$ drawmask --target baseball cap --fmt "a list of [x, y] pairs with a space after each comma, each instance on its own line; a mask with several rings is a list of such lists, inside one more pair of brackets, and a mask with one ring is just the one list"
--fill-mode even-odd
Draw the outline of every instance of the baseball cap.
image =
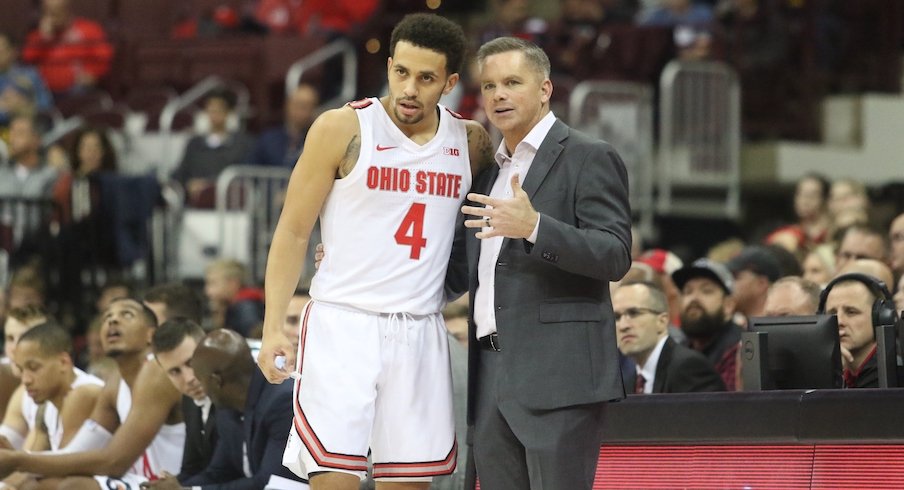
[[781, 277], [781, 266], [777, 258], [767, 249], [761, 246], [747, 246], [739, 254], [727, 262], [727, 267], [734, 275], [741, 271], [748, 270], [758, 275], [764, 276], [768, 278], [770, 282], [774, 282]]
[[731, 294], [733, 286], [733, 276], [724, 265], [706, 258], [702, 258], [695, 261], [690, 265], [683, 267], [672, 274], [672, 278], [678, 288], [683, 289], [684, 285], [691, 279], [700, 277], [709, 278], [718, 284], [725, 290], [727, 294]]
[[671, 252], [664, 249], [652, 249], [643, 253], [636, 261], [648, 265], [658, 274], [672, 274], [683, 266], [681, 259]]

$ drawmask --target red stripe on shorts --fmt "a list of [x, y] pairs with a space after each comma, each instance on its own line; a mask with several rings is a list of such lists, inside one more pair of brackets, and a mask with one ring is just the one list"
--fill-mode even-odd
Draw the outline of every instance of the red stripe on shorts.
[[430, 462], [402, 463], [374, 463], [374, 478], [403, 477], [423, 477], [447, 475], [453, 473], [456, 467], [457, 461], [457, 440], [447, 455], [443, 460]]

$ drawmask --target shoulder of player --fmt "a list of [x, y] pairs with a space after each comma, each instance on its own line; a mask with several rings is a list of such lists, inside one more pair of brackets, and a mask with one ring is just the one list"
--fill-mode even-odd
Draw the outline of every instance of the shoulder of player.
[[93, 406], [103, 390], [104, 386], [92, 384], [87, 384], [75, 388], [70, 391], [64, 399], [63, 404], [64, 409], [77, 406]]
[[161, 365], [156, 362], [145, 362], [136, 379], [133, 398], [140, 392], [148, 390], [157, 391], [162, 386], [175, 389]]
[[342, 108], [332, 109], [323, 113], [315, 120], [310, 129], [305, 143], [306, 151], [312, 142], [315, 146], [319, 143], [327, 145], [329, 147], [335, 147], [337, 141], [348, 139], [360, 133], [359, 123], [354, 109], [344, 105]]

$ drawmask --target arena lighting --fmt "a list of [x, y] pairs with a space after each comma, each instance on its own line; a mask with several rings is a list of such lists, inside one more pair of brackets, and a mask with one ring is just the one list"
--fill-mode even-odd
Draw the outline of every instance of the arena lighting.
[[426, 5], [429, 9], [434, 10], [438, 9], [441, 6], [442, 2], [441, 0], [426, 0]]
[[381, 45], [380, 41], [376, 38], [372, 38], [367, 40], [365, 44], [365, 48], [367, 52], [371, 54], [375, 54], [379, 52]]

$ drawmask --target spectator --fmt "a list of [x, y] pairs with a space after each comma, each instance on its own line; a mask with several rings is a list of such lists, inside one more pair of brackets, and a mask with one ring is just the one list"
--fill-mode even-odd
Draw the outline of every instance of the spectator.
[[270, 33], [285, 34], [296, 30], [299, 23], [298, 16], [303, 0], [259, 0], [254, 9], [254, 19], [261, 25], [266, 27]]
[[529, 12], [530, 1], [525, 0], [491, 0], [490, 4], [492, 11], [490, 23], [480, 28], [476, 36], [476, 43], [480, 45], [499, 37], [511, 36], [529, 40], [541, 46], [545, 45], [544, 41], [548, 28], [547, 22], [540, 18], [531, 16]]
[[634, 360], [637, 366], [633, 379], [626, 380], [626, 390], [637, 394], [694, 392], [699, 391], [725, 391], [724, 383], [707, 359], [700, 353], [682, 346], [669, 338], [667, 331], [668, 321], [667, 302], [663, 291], [650, 283], [628, 283], [622, 285], [612, 297], [619, 351]]
[[679, 26], [685, 26], [694, 29], [702, 29], [706, 30], [713, 19], [713, 15], [712, 8], [708, 5], [690, 0], [662, 0], [660, 7], [654, 9], [646, 16], [639, 20], [639, 24], [653, 26], [666, 26], [670, 27]]
[[0, 32], [0, 126], [5, 126], [10, 123], [18, 108], [25, 107], [31, 107], [38, 112], [44, 112], [52, 109], [53, 103], [52, 97], [44, 81], [33, 67], [27, 66], [17, 63], [17, 47], [8, 34]]
[[297, 290], [289, 302], [286, 313], [283, 329], [283, 333], [290, 341], [295, 351], [297, 351], [299, 343], [299, 334], [301, 327], [302, 317], [307, 306], [311, 298], [306, 290]]
[[[204, 486], [229, 483], [234, 488], [262, 488], [275, 481], [279, 488], [302, 488], [297, 477], [281, 463], [293, 417], [293, 390], [291, 382], [271, 385], [264, 377], [256, 365], [246, 341], [237, 333], [226, 330], [216, 330], [209, 333], [196, 348], [191, 362], [204, 389], [210, 396], [218, 410], [217, 421], [220, 434], [214, 459], [202, 473], [184, 481], [185, 486]], [[149, 484], [151, 488], [165, 488], [165, 480]]]
[[205, 290], [212, 319], [212, 328], [226, 328], [234, 330], [247, 337], [262, 324], [264, 311], [263, 292], [260, 288], [249, 286], [247, 282], [247, 272], [245, 266], [236, 260], [221, 259], [212, 263], [207, 267], [205, 277]]
[[144, 304], [154, 312], [160, 325], [171, 318], [182, 317], [198, 324], [202, 323], [204, 307], [201, 295], [194, 289], [183, 284], [174, 282], [154, 286], [147, 291], [144, 296]]
[[[20, 307], [11, 307], [6, 318], [4, 326], [4, 356], [3, 363], [7, 364], [12, 363], [14, 358], [13, 354], [20, 337], [27, 331], [35, 326], [46, 322], [48, 317], [43, 307], [36, 305], [27, 305]], [[14, 366], [12, 372], [18, 377], [20, 372]]]
[[879, 260], [867, 258], [851, 260], [842, 268], [838, 270], [837, 276], [853, 273], [859, 273], [873, 278], [883, 283], [887, 287], [894, 284], [894, 276], [887, 263]]
[[[612, 25], [633, 23], [632, 12], [628, 9], [613, 3], [618, 3], [611, 0], [560, 0], [560, 18], [550, 26], [545, 47], [550, 56], [553, 74], [559, 76], [563, 75], [577, 79], [587, 78], [592, 72], [593, 67], [586, 61], [592, 58], [595, 52], [604, 49], [600, 44], [600, 36], [604, 34], [603, 29]], [[631, 242], [640, 245], [640, 239]]]
[[664, 249], [651, 249], [641, 254], [636, 262], [648, 265], [655, 274], [655, 278], [651, 282], [659, 285], [665, 294], [668, 303], [669, 321], [669, 332], [671, 337], [682, 345], [686, 344], [686, 336], [676, 327], [680, 327], [681, 301], [681, 293], [672, 279], [672, 274], [684, 265], [682, 260], [676, 254]]
[[165, 471], [175, 473], [179, 470], [185, 434], [180, 411], [180, 395], [157, 363], [147, 362], [151, 337], [156, 325], [154, 314], [136, 299], [126, 298], [113, 301], [104, 315], [102, 335], [105, 351], [116, 360], [120, 374], [107, 382], [91, 416], [68, 446], [71, 451], [63, 454], [26, 453], [15, 451], [0, 450], [0, 469], [4, 473], [14, 470], [35, 473], [50, 477], [60, 477], [97, 473], [99, 477], [74, 477], [60, 483], [71, 488], [120, 488], [123, 484], [135, 489], [145, 480], [158, 478]]
[[870, 258], [885, 262], [887, 260], [888, 250], [887, 238], [885, 234], [867, 225], [854, 225], [844, 230], [836, 255], [836, 270], [841, 271], [847, 263], [855, 259]]
[[22, 308], [33, 305], [43, 307], [45, 306], [45, 283], [41, 275], [39, 268], [35, 265], [30, 265], [19, 268], [12, 276], [9, 283], [6, 307], [8, 311], [17, 308]]
[[41, 136], [33, 118], [28, 116], [16, 116], [9, 122], [9, 165], [0, 167], [0, 197], [35, 198], [49, 197], [53, 186], [57, 178], [57, 172], [44, 164], [40, 153], [41, 143]]
[[301, 153], [307, 132], [314, 120], [319, 103], [319, 95], [316, 89], [310, 84], [302, 83], [285, 102], [284, 124], [280, 127], [264, 131], [258, 138], [249, 159], [251, 164], [280, 167], [292, 169]]
[[894, 272], [899, 276], [904, 276], [904, 213], [897, 216], [892, 222], [889, 229], [888, 239], [890, 243], [891, 252], [890, 255], [890, 264]]
[[831, 245], [820, 245], [809, 252], [804, 259], [802, 265], [803, 270], [802, 277], [820, 285], [824, 285], [828, 283], [835, 274], [835, 255], [832, 249]]
[[96, 209], [100, 203], [100, 185], [97, 178], [103, 173], [119, 171], [116, 153], [105, 129], [89, 127], [81, 130], [76, 135], [69, 157], [72, 167], [70, 172], [60, 176], [53, 190], [54, 197], [60, 209], [60, 225], [78, 224], [97, 217]]
[[864, 183], [851, 178], [843, 178], [833, 181], [830, 189], [829, 210], [833, 222], [832, 227], [836, 230], [840, 230], [856, 224], [865, 224], [868, 220], [870, 201]]
[[764, 308], [763, 316], [773, 317], [778, 316], [795, 316], [812, 315], [816, 313], [818, 307], [821, 288], [817, 283], [798, 276], [787, 276], [779, 279], [769, 288]]
[[109, 280], [101, 287], [95, 304], [98, 314], [104, 313], [113, 299], [124, 298], [133, 296], [133, 292], [132, 288], [127, 282], [120, 280]]
[[152, 341], [152, 349], [158, 362], [173, 384], [183, 394], [181, 406], [186, 428], [186, 436], [180, 473], [177, 478], [181, 482], [202, 472], [210, 463], [218, 437], [216, 421], [216, 410], [202, 385], [197, 379], [192, 363], [192, 357], [197, 346], [205, 336], [203, 329], [196, 323], [190, 319], [175, 317], [161, 325], [154, 333]]
[[782, 275], [779, 262], [769, 250], [762, 246], [747, 246], [742, 252], [727, 263], [727, 267], [733, 275], [734, 283], [732, 294], [735, 304], [736, 311], [744, 316], [745, 321], [754, 316], [762, 316], [769, 287]]
[[[27, 440], [30, 444], [23, 449], [31, 451], [58, 451], [67, 446], [91, 412], [104, 384], [101, 380], [74, 367], [69, 353], [72, 348], [71, 338], [62, 328], [51, 323], [46, 323], [36, 326], [23, 334], [15, 349], [16, 364], [22, 375], [22, 383], [6, 412], [2, 429], [16, 431], [14, 438], [21, 442], [18, 446], [10, 438], [11, 434], [5, 434], [14, 448], [22, 448]], [[35, 476], [19, 472], [3, 480], [6, 485], [22, 488], [35, 483]]]
[[223, 88], [211, 92], [207, 97], [204, 104], [204, 111], [210, 124], [206, 133], [193, 136], [187, 144], [181, 162], [172, 177], [185, 187], [188, 205], [199, 207], [213, 207], [213, 189], [218, 176], [227, 166], [245, 163], [244, 159], [249, 155], [253, 140], [243, 131], [230, 129], [229, 122], [235, 107], [235, 95]]
[[704, 354], [722, 378], [728, 391], [734, 391], [736, 384], [736, 357], [742, 328], [730, 320], [736, 307], [732, 295], [732, 275], [723, 265], [707, 259], [699, 259], [693, 263], [673, 273], [673, 280], [682, 292], [682, 311], [681, 315], [682, 329], [688, 337], [690, 347]]
[[74, 16], [70, 9], [70, 0], [42, 0], [42, 14], [37, 28], [28, 34], [22, 54], [23, 61], [37, 66], [52, 93], [61, 94], [77, 92], [94, 87], [109, 71], [113, 54], [113, 50], [102, 27], [94, 21]]
[[811, 173], [800, 178], [796, 185], [794, 197], [794, 207], [797, 223], [781, 227], [772, 232], [766, 239], [766, 243], [774, 243], [782, 246], [793, 253], [809, 250], [815, 246], [828, 242], [832, 222], [828, 210], [828, 202], [830, 183], [826, 178], [820, 175]]
[[872, 313], [877, 300], [891, 300], [890, 294], [873, 282], [864, 280], [859, 275], [841, 275], [831, 282], [823, 293], [823, 307], [825, 313], [837, 315], [842, 355], [844, 386], [848, 388], [875, 388], [879, 387], [874, 328], [876, 319]]

